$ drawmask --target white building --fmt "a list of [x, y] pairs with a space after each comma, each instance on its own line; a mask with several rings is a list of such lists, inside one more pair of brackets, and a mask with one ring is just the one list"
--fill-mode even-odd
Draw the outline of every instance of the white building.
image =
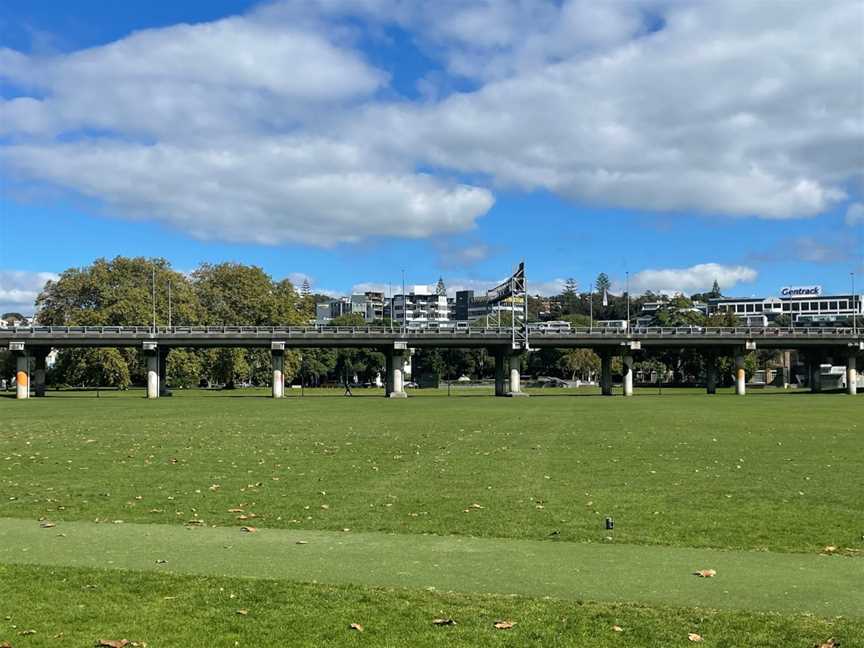
[[426, 285], [416, 285], [411, 288], [407, 295], [397, 294], [392, 297], [389, 311], [394, 322], [413, 322], [419, 324], [434, 322], [447, 322], [450, 318], [450, 305], [446, 295], [439, 295], [434, 288]]
[[357, 313], [363, 316], [364, 320], [368, 323], [383, 319], [384, 315], [384, 298], [382, 292], [366, 292], [353, 294], [349, 297], [344, 297], [335, 299], [316, 305], [316, 323], [325, 324], [335, 318], [345, 315]]
[[798, 288], [790, 287], [781, 290], [781, 296], [766, 298], [759, 297], [745, 298], [714, 298], [709, 300], [709, 313], [733, 313], [743, 322], [762, 322], [766, 324], [775, 320], [782, 315], [788, 315], [795, 325], [842, 324], [850, 321], [853, 315], [864, 316], [864, 296], [848, 294], [842, 295], [823, 295], [820, 286]]

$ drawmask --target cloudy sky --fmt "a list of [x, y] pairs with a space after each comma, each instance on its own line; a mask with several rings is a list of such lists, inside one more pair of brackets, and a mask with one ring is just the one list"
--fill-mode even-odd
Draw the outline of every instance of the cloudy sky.
[[357, 286], [399, 284], [403, 267], [409, 283], [431, 283], [442, 275], [450, 287], [487, 287], [524, 257], [533, 289], [552, 293], [571, 275], [584, 287], [602, 270], [620, 286], [629, 272], [634, 290], [702, 291], [716, 279], [728, 295], [776, 294], [781, 285], [819, 283], [830, 291], [846, 291], [856, 267], [864, 285], [864, 4], [859, 0], [725, 0], [721, 2], [554, 0], [339, 0], [127, 2], [6, 0], [0, 10], [0, 309], [27, 310], [45, 277], [104, 255], [163, 255], [181, 270], [203, 261], [235, 260], [259, 264], [278, 278], [308, 276], [319, 291], [346, 292]]

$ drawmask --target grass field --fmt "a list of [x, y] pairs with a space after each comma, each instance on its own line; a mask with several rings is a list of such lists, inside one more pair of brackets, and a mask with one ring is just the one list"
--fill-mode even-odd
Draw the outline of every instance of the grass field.
[[[38, 533], [53, 534], [68, 525], [68, 543], [43, 547], [44, 561], [0, 552], [4, 592], [0, 607], [0, 637], [21, 646], [48, 645], [58, 631], [83, 646], [109, 630], [156, 645], [257, 645], [284, 641], [289, 644], [464, 645], [584, 645], [688, 645], [687, 632], [702, 633], [706, 645], [810, 646], [834, 634], [845, 646], [864, 645], [864, 559], [864, 401], [842, 395], [762, 392], [743, 398], [674, 390], [648, 390], [631, 400], [554, 390], [526, 399], [492, 399], [480, 388], [445, 397], [446, 389], [401, 401], [307, 392], [305, 398], [267, 399], [264, 391], [190, 392], [148, 403], [139, 392], [65, 393], [23, 402], [0, 398], [0, 517], [30, 520]], [[194, 536], [252, 525], [263, 530], [252, 539], [263, 542], [269, 528], [308, 534], [312, 550], [327, 538], [350, 537], [361, 544], [353, 552], [316, 555], [322, 570], [282, 574], [278, 569], [239, 569], [218, 551], [191, 543], [157, 573], [139, 560], [143, 548], [115, 533], [119, 527], [153, 529], [154, 539], [192, 522]], [[431, 575], [420, 539], [433, 536], [471, 551], [446, 556]], [[586, 569], [570, 587], [555, 560], [585, 561]], [[10, 520], [4, 546], [40, 546]], [[807, 571], [825, 563], [827, 590], [808, 589]], [[530, 545], [549, 580], [532, 579], [531, 563], [517, 560]], [[724, 567], [713, 580], [696, 579], [689, 572], [713, 565], [688, 563], [713, 560]], [[367, 561], [387, 567], [416, 551], [417, 568], [368, 570]], [[654, 570], [656, 552], [656, 590], [670, 594], [653, 600], [639, 583]], [[120, 557], [111, 570], [91, 559], [111, 550]], [[111, 524], [75, 546], [73, 535], [100, 524]], [[519, 616], [513, 630], [494, 630], [493, 620]], [[203, 566], [183, 571], [183, 559], [206, 555]], [[457, 617], [456, 627], [434, 627], [432, 617]], [[228, 591], [243, 592], [248, 601], [221, 600]], [[34, 635], [16, 635], [27, 625], [41, 625]], [[93, 602], [74, 610], [82, 591]], [[355, 621], [367, 627], [363, 634], [346, 630]], [[40, 518], [48, 518], [58, 526], [39, 530]], [[818, 556], [828, 544], [841, 556]], [[616, 520], [613, 532], [603, 527], [607, 515]], [[465, 577], [474, 565], [484, 578]], [[618, 571], [599, 569], [605, 559]], [[602, 554], [580, 554], [589, 545]], [[203, 626], [218, 629], [199, 638]]]

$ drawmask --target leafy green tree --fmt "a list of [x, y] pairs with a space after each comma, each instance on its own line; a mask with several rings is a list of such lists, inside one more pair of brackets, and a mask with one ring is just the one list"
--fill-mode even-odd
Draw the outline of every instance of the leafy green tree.
[[597, 294], [602, 295], [605, 290], [607, 294], [611, 287], [611, 281], [606, 273], [601, 272], [598, 276], [595, 282], [595, 287]]
[[569, 374], [571, 380], [575, 380], [578, 376], [583, 380], [590, 381], [599, 372], [601, 363], [598, 355], [589, 349], [575, 348], [577, 349], [568, 349], [559, 359], [559, 368], [564, 372]]
[[313, 386], [318, 386], [330, 375], [335, 371], [337, 358], [337, 353], [336, 349], [328, 348], [304, 348], [299, 354], [299, 364], [297, 372], [304, 383]]
[[564, 289], [561, 294], [562, 313], [567, 314], [571, 314], [576, 313], [578, 306], [579, 299], [578, 296], [578, 285], [575, 279], [573, 277], [566, 279]]
[[173, 270], [165, 259], [127, 258], [118, 256], [111, 260], [101, 258], [82, 268], [72, 268], [63, 272], [57, 280], [47, 282], [37, 298], [38, 322], [44, 325], [90, 325], [94, 326], [151, 325], [153, 320], [153, 278], [155, 270], [156, 288], [156, 322], [160, 327], [168, 324], [168, 284], [171, 283], [171, 320], [174, 325], [186, 325], [199, 323], [202, 313], [198, 300], [190, 282], [184, 275]]
[[129, 369], [125, 359], [118, 349], [112, 348], [74, 348], [60, 350], [55, 365], [50, 374], [50, 382], [54, 383], [61, 382], [74, 386], [91, 387], [113, 387], [125, 390], [131, 383]]
[[204, 373], [201, 353], [197, 351], [185, 349], [173, 349], [168, 355], [166, 372], [169, 385], [173, 387], [191, 388], [197, 387], [201, 378]]

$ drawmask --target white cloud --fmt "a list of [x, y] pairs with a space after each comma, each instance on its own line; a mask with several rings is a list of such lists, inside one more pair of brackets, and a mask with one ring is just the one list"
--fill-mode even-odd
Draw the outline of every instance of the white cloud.
[[57, 279], [59, 275], [49, 272], [40, 272], [5, 270], [0, 270], [0, 314], [7, 312], [19, 312], [27, 316], [33, 315], [35, 308], [35, 300], [47, 281]]
[[[461, 185], [454, 177], [470, 177], [475, 185], [549, 191], [576, 202], [637, 209], [782, 219], [817, 215], [838, 204], [864, 179], [860, 158], [864, 127], [857, 87], [864, 72], [860, 2], [799, 3], [732, 2], [670, 3], [644, 0], [616, 3], [441, 0], [430, 4], [389, 0], [313, 0], [269, 4], [242, 17], [137, 32], [111, 44], [58, 56], [29, 56], [0, 47], [0, 80], [19, 90], [17, 99], [0, 100], [0, 166], [20, 183], [45, 182], [94, 198], [116, 216], [154, 219], [200, 238], [271, 244], [290, 242], [323, 246], [381, 236], [420, 237], [468, 231], [494, 203], [489, 187]], [[387, 24], [399, 24], [445, 70], [416, 81], [426, 89], [423, 100], [398, 99], [388, 75], [365, 60], [360, 44], [385, 36]]]
[[861, 224], [864, 224], [864, 204], [860, 203], [851, 203], [848, 208], [845, 217], [845, 223], [850, 227]]
[[[755, 269], [745, 266], [727, 266], [715, 263], [704, 263], [685, 268], [657, 269], [645, 269], [630, 276], [630, 286], [632, 294], [640, 294], [650, 291], [655, 293], [674, 294], [680, 293], [687, 294], [709, 291], [716, 279], [722, 291], [729, 291], [741, 283], [751, 283], [757, 279], [758, 273]], [[613, 290], [620, 292], [624, 286], [619, 280]]]
[[458, 246], [446, 242], [437, 244], [438, 250], [439, 264], [445, 268], [463, 268], [477, 264], [489, 258], [493, 252], [493, 247], [484, 243], [475, 243], [462, 246]]

